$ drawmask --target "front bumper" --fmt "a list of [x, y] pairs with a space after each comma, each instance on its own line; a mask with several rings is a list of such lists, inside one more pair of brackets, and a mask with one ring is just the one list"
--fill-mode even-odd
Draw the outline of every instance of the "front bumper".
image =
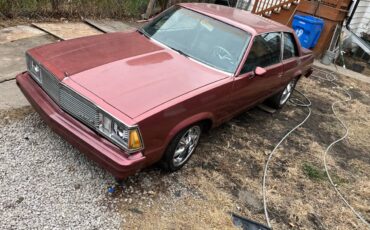
[[128, 155], [122, 150], [68, 114], [63, 111], [39, 86], [26, 71], [25, 73], [19, 74], [16, 78], [17, 85], [31, 104], [44, 120], [53, 130], [79, 150], [84, 153], [90, 158], [96, 162], [112, 174], [117, 179], [123, 179], [135, 173], [145, 166], [146, 159], [142, 152], [139, 152]]

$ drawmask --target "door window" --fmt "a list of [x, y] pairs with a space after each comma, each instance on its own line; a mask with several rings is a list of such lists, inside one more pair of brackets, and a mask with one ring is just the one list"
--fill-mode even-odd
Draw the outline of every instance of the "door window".
[[241, 73], [246, 73], [254, 70], [257, 66], [262, 67], [266, 67], [280, 62], [281, 54], [281, 33], [277, 32], [267, 33], [255, 37], [254, 41], [245, 63], [242, 69]]
[[298, 56], [298, 51], [296, 43], [294, 38], [292, 34], [290, 33], [284, 33], [284, 43], [283, 58], [284, 60], [287, 59]]

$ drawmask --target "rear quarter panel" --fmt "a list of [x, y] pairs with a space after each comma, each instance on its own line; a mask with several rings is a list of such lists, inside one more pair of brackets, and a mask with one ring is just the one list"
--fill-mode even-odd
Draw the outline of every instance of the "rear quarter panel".
[[314, 60], [314, 56], [311, 50], [309, 50], [305, 48], [301, 47], [301, 59], [302, 73], [303, 75], [308, 77], [311, 73], [312, 71], [312, 67]]
[[312, 66], [314, 61], [314, 56], [312, 51], [301, 46], [299, 39], [295, 33], [294, 30], [292, 33], [296, 41], [296, 43], [298, 47], [300, 55], [300, 57], [299, 57], [301, 62], [300, 67], [301, 75], [305, 76], [308, 74], [309, 76], [312, 70]]

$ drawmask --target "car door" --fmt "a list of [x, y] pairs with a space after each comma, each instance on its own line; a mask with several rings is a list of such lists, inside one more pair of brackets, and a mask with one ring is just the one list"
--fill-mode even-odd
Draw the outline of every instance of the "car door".
[[300, 67], [300, 60], [299, 56], [298, 47], [295, 39], [293, 34], [288, 32], [284, 32], [283, 35], [283, 52], [282, 57], [283, 61], [283, 71], [284, 71], [282, 79], [282, 84], [285, 86], [294, 76], [295, 78]]
[[[251, 48], [240, 72], [234, 79], [233, 89], [231, 95], [231, 103], [233, 104], [233, 108], [237, 111], [243, 110], [263, 101], [266, 98], [276, 92], [276, 91], [281, 85], [281, 77], [283, 73], [283, 69], [281, 61], [281, 32], [273, 32], [271, 33], [266, 33], [255, 37]], [[263, 67], [266, 71], [265, 75], [259, 76], [254, 74], [255, 67]]]

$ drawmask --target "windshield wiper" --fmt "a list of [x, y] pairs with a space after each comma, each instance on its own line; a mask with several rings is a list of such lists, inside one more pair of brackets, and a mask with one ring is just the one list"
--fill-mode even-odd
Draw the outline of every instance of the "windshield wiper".
[[148, 38], [151, 37], [141, 28], [137, 29], [138, 32]]
[[186, 56], [184, 57], [189, 57], [189, 55], [182, 51], [182, 50], [171, 47], [168, 48], [170, 48], [177, 52], [181, 55]]
[[[181, 55], [186, 56], [184, 57], [188, 57], [190, 56], [181, 50], [173, 47], [168, 46], [168, 47], [177, 52]], [[143, 35], [147, 37], [148, 38], [150, 38], [149, 34], [143, 29], [142, 28], [138, 28], [137, 31], [138, 32]]]

